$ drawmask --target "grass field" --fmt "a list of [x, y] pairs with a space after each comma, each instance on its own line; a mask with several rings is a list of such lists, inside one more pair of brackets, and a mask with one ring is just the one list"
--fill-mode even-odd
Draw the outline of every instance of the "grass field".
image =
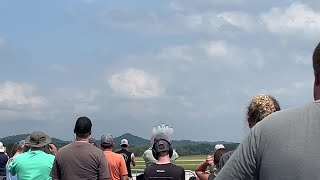
[[[195, 170], [196, 166], [200, 164], [200, 163], [204, 161], [207, 155], [195, 155], [193, 156], [181, 156], [176, 160], [175, 164], [180, 166], [184, 167], [185, 170]], [[141, 157], [136, 157], [136, 161], [137, 163], [135, 167], [132, 168], [136, 169], [143, 169], [145, 168], [145, 164], [143, 158]]]

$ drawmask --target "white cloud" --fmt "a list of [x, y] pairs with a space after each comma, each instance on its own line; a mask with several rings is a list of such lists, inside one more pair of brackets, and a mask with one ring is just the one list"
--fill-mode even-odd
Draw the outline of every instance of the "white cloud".
[[194, 106], [192, 102], [190, 102], [186, 96], [177, 96], [178, 100], [178, 102], [182, 105], [187, 108], [192, 108]]
[[143, 70], [130, 68], [122, 72], [114, 74], [108, 78], [108, 82], [109, 86], [115, 93], [126, 96], [130, 98], [151, 98], [158, 97], [164, 93], [164, 89], [160, 86], [158, 79], [152, 75], [144, 71]]
[[59, 64], [54, 64], [50, 66], [49, 69], [49, 70], [54, 71], [60, 73], [68, 73], [69, 71], [69, 70], [66, 66]]
[[308, 36], [313, 35], [318, 35], [320, 30], [320, 13], [316, 12], [306, 5], [299, 3], [294, 3], [287, 7], [277, 7], [273, 8], [268, 12], [262, 15], [261, 17], [267, 28], [267, 29], [273, 33], [284, 35], [301, 34], [301, 33]]
[[0, 103], [1, 105], [11, 109], [15, 109], [23, 107], [26, 108], [39, 108], [46, 107], [48, 103], [47, 99], [41, 96], [38, 96], [34, 95], [36, 90], [37, 89], [33, 86], [29, 84], [23, 83], [20, 84], [15, 82], [7, 81], [0, 85]]
[[56, 98], [55, 96], [55, 102], [59, 107], [59, 104], [63, 105], [63, 109], [59, 109], [59, 111], [68, 111], [80, 113], [95, 112], [100, 110], [101, 109], [101, 105], [99, 99], [101, 99], [100, 97], [101, 93], [99, 90], [93, 89], [86, 90], [82, 90], [71, 88], [60, 88], [56, 90], [57, 96]]
[[7, 40], [5, 38], [1, 37], [0, 38], [0, 47], [5, 45], [7, 42]]
[[312, 62], [312, 55], [310, 54], [304, 53], [306, 54], [301, 54], [294, 56], [295, 63], [297, 64], [310, 65]]
[[254, 18], [252, 15], [242, 12], [223, 12], [219, 14], [218, 13], [217, 17], [223, 18], [225, 21], [238, 28], [248, 32], [252, 32], [256, 30], [260, 25], [259, 24], [259, 20]]
[[305, 80], [301, 81], [297, 81], [292, 83], [293, 87], [297, 88], [298, 89], [312, 89], [313, 83], [313, 81], [311, 80]]
[[231, 65], [235, 67], [241, 65], [253, 66], [258, 67], [263, 67], [265, 63], [264, 57], [263, 56], [259, 49], [256, 48], [248, 49], [237, 47], [228, 43], [224, 41], [207, 41], [209, 42], [204, 42], [193, 45], [178, 45], [165, 48], [160, 51], [154, 55], [150, 55], [150, 58], [154, 59], [170, 61], [178, 61], [185, 62], [193, 64], [201, 64], [205, 63], [207, 64], [212, 62], [224, 64]]
[[214, 42], [210, 42], [205, 45], [204, 48], [207, 54], [210, 56], [220, 57], [227, 56], [229, 51], [230, 51], [227, 46], [225, 42], [219, 41], [218, 42], [212, 41]]

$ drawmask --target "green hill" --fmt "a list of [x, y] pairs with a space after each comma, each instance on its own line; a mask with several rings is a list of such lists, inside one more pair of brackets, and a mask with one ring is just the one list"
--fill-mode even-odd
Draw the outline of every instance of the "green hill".
[[[172, 140], [173, 147], [177, 150], [179, 154], [183, 156], [194, 155], [209, 154], [213, 153], [215, 144], [224, 144], [227, 150], [231, 150], [235, 149], [238, 145], [238, 143], [227, 142], [223, 141], [209, 142], [202, 141], [180, 140]], [[137, 156], [141, 156], [146, 149], [150, 147], [150, 140], [145, 139], [131, 134], [127, 133], [114, 138], [115, 147], [114, 148], [115, 150], [120, 148], [120, 141], [123, 139], [127, 139], [129, 142], [131, 152], [132, 150]], [[26, 138], [29, 134], [21, 134], [17, 135], [0, 138], [0, 141], [4, 143], [7, 148], [10, 149], [14, 143], [18, 142]], [[52, 138], [53, 142], [57, 147], [61, 147], [69, 143], [69, 141], [66, 141], [55, 138]], [[100, 146], [100, 140], [97, 140], [97, 145]]]

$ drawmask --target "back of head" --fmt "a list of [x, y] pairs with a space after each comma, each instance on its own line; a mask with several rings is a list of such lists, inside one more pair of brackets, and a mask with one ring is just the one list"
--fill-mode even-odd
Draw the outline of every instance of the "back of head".
[[218, 168], [219, 166], [219, 164], [221, 156], [227, 152], [228, 151], [224, 148], [219, 148], [221, 149], [216, 150], [214, 156], [214, 163]]
[[108, 134], [104, 135], [102, 135], [101, 138], [101, 147], [104, 149], [111, 149], [114, 145], [114, 140], [112, 135]]
[[28, 149], [28, 148], [25, 144], [25, 140], [22, 140], [14, 144], [11, 150], [11, 154], [12, 156], [16, 154], [17, 153], [22, 153], [27, 151]]
[[313, 53], [313, 61], [314, 77], [315, 77], [313, 93], [314, 93], [314, 100], [319, 100], [320, 98], [320, 42], [315, 49]]
[[129, 144], [127, 139], [122, 139], [120, 143], [120, 145], [122, 148], [126, 148], [130, 145]]
[[320, 71], [320, 42], [315, 49], [313, 55], [313, 68], [316, 74], [317, 72], [319, 75]]
[[79, 117], [76, 122], [74, 130], [74, 133], [76, 133], [76, 136], [82, 138], [87, 138], [91, 135], [91, 131], [92, 125], [91, 121], [88, 117], [82, 116], [84, 117]]
[[5, 148], [2, 142], [0, 142], [0, 153], [1, 153], [5, 152]]
[[158, 160], [160, 154], [164, 155], [168, 154], [170, 158], [172, 156], [173, 152], [169, 138], [164, 134], [163, 133], [159, 133], [155, 135], [154, 134], [153, 141], [152, 151], [154, 158]]
[[249, 106], [247, 108], [247, 120], [250, 128], [252, 128], [255, 124], [263, 119], [272, 113], [280, 110], [280, 106], [279, 103], [273, 96], [264, 94], [259, 94], [255, 96], [254, 96], [250, 102]]

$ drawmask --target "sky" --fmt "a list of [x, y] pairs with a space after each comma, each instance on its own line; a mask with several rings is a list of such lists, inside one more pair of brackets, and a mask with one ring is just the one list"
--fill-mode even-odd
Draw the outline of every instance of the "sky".
[[313, 101], [312, 85], [313, 87], [312, 52], [320, 39], [320, 2], [316, 0], [295, 1], [291, 0], [276, 1], [272, 0], [165, 0], [158, 1], [142, 0], [115, 0], [23, 1], [0, 0], [0, 65], [1, 69], [0, 84], [0, 137], [41, 130], [53, 137], [69, 140], [74, 138], [73, 130], [76, 119], [81, 116], [88, 116], [93, 121], [93, 137], [97, 138], [106, 133], [118, 136], [128, 132], [144, 138], [149, 138], [153, 127], [163, 123], [173, 127], [172, 139], [186, 139], [202, 141], [216, 141], [220, 140], [240, 142], [249, 131], [246, 122], [246, 108], [251, 98], [258, 93], [267, 93], [276, 97], [283, 109], [294, 107]]

